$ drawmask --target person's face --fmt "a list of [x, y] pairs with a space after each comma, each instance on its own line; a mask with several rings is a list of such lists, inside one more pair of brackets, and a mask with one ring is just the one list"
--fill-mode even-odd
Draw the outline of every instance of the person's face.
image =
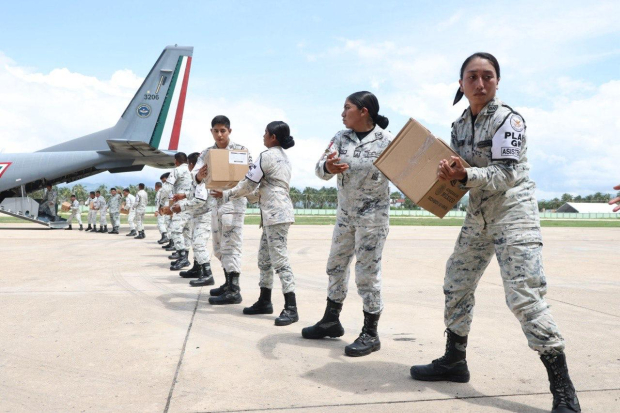
[[71, 201], [75, 201], [77, 199], [75, 197], [71, 197]]
[[117, 191], [115, 190], [111, 190], [111, 195], [114, 195], [112, 196], [116, 195]]
[[191, 172], [193, 169], [195, 165], [196, 164], [188, 163], [188, 170]]
[[499, 81], [493, 65], [488, 60], [480, 58], [474, 58], [466, 67], [463, 74], [463, 79], [459, 80], [460, 89], [469, 101], [471, 105], [484, 105], [495, 97]]
[[96, 192], [96, 197], [100, 197], [101, 193], [100, 195], [100, 192]]
[[168, 178], [162, 178], [161, 181], [162, 183], [166, 183], [167, 179]]
[[228, 145], [229, 141], [229, 136], [233, 129], [230, 129], [224, 125], [220, 124], [216, 124], [210, 130], [218, 148], [224, 148]]
[[126, 198], [129, 194], [129, 192], [125, 191], [123, 193]]
[[278, 142], [276, 137], [275, 134], [270, 134], [268, 130], [266, 128], [263, 137], [263, 142], [265, 147], [270, 148], [278, 145]]
[[177, 167], [181, 165], [181, 163], [177, 160], [175, 158], [175, 167]]
[[91, 199], [94, 199], [95, 198], [95, 194], [91, 194], [89, 195]]
[[344, 109], [341, 115], [342, 117], [343, 123], [347, 128], [359, 131], [365, 130], [368, 122], [369, 117], [368, 110], [365, 108], [360, 109], [352, 103], [347, 99], [344, 105]]

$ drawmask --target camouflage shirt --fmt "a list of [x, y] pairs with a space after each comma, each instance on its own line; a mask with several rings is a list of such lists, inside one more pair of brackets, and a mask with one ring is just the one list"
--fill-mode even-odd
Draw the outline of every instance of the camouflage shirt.
[[511, 227], [530, 227], [539, 225], [538, 208], [534, 193], [535, 185], [529, 178], [529, 167], [527, 157], [526, 123], [518, 113], [495, 97], [483, 108], [474, 121], [469, 107], [452, 125], [451, 146], [472, 168], [467, 168], [467, 181], [464, 186], [471, 189], [469, 193], [468, 218], [481, 224], [500, 225]]
[[281, 146], [275, 146], [261, 153], [257, 161], [251, 165], [245, 179], [234, 188], [223, 192], [223, 199], [225, 203], [229, 200], [246, 196], [258, 189], [259, 202], [263, 226], [294, 222], [294, 211], [289, 192], [292, 167], [288, 157]]
[[337, 218], [340, 222], [353, 225], [376, 226], [388, 225], [390, 204], [388, 179], [374, 166], [374, 162], [391, 142], [393, 138], [392, 134], [377, 125], [367, 136], [360, 140], [353, 130], [344, 130], [337, 133], [332, 139], [325, 153], [317, 163], [315, 171], [318, 177], [327, 181], [335, 176], [327, 172], [324, 167], [328, 153], [335, 150], [341, 159], [340, 163], [345, 163], [349, 165], [349, 169], [337, 176], [338, 198]]
[[174, 168], [170, 176], [173, 176], [174, 194], [181, 194], [190, 195], [192, 188], [192, 176], [188, 168], [188, 164], [183, 164], [179, 166]]
[[110, 198], [108, 204], [108, 208], [109, 212], [114, 213], [120, 212], [120, 209], [122, 197], [117, 193], [116, 195], [110, 196]]
[[148, 195], [146, 191], [144, 190], [139, 190], [135, 198], [135, 209], [142, 211], [144, 211], [145, 210], [148, 203]]

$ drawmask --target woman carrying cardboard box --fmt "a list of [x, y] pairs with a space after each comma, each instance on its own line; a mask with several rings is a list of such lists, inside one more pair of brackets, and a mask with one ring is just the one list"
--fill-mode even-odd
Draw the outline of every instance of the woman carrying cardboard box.
[[[279, 317], [275, 319], [275, 325], [280, 326], [289, 325], [299, 320], [296, 303], [295, 290], [295, 279], [289, 263], [287, 248], [287, 240], [289, 228], [294, 221], [293, 205], [289, 193], [292, 167], [285, 150], [295, 145], [290, 133], [289, 125], [280, 121], [268, 123], [263, 138], [264, 144], [268, 149], [260, 154], [259, 158], [250, 167], [245, 179], [232, 189], [221, 192], [214, 191], [214, 197], [222, 197], [225, 203], [232, 199], [244, 197], [258, 191], [263, 231], [258, 256], [258, 264], [260, 271], [260, 296], [257, 302], [243, 311], [246, 315], [263, 314], [273, 314], [271, 292], [273, 285], [274, 271], [280, 278], [285, 300], [285, 306]], [[237, 284], [232, 288], [238, 288]]]
[[309, 339], [343, 336], [344, 330], [338, 318], [348, 291], [349, 267], [355, 253], [357, 260], [355, 267], [357, 289], [363, 300], [364, 326], [355, 342], [345, 347], [345, 354], [352, 356], [364, 356], [379, 350], [381, 345], [377, 329], [379, 318], [383, 308], [381, 289], [381, 264], [382, 252], [389, 230], [389, 214], [390, 204], [388, 179], [373, 165], [394, 137], [384, 129], [389, 125], [389, 120], [379, 114], [379, 104], [375, 94], [363, 91], [352, 94], [346, 99], [342, 116], [344, 125], [349, 129], [338, 132], [331, 141], [325, 153], [316, 166], [316, 175], [325, 181], [337, 176], [338, 196], [337, 217], [326, 271], [329, 277], [327, 305], [323, 318], [316, 325], [302, 329], [302, 337]]
[[473, 317], [475, 289], [484, 271], [495, 253], [499, 264], [508, 306], [520, 322], [530, 347], [538, 353], [547, 370], [553, 396], [553, 412], [581, 412], [579, 403], [569, 376], [564, 351], [564, 341], [544, 299], [547, 287], [542, 260], [542, 242], [537, 202], [534, 195], [535, 185], [529, 178], [529, 167], [527, 160], [526, 124], [521, 116], [496, 96], [500, 75], [500, 68], [496, 58], [487, 53], [476, 53], [465, 60], [461, 68], [459, 84], [455, 104], [465, 95], [470, 105], [452, 125], [451, 146], [471, 167], [464, 168], [459, 157], [440, 161], [438, 168], [438, 178], [449, 181], [458, 180], [463, 186], [470, 188], [467, 214], [453, 253], [447, 263], [444, 284], [447, 343], [444, 356], [427, 365], [412, 366], [411, 375], [415, 380], [468, 382], [470, 377], [466, 359], [467, 340]]

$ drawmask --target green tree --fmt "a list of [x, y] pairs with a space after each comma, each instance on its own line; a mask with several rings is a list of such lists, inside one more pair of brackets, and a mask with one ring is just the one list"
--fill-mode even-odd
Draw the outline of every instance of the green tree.
[[85, 201], [88, 197], [88, 192], [86, 188], [82, 185], [81, 184], [77, 184], [72, 187], [71, 192], [76, 195], [76, 199], [81, 202]]

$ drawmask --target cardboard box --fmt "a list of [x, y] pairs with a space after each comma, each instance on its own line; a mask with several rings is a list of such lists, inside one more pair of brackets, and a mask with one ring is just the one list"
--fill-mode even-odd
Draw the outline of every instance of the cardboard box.
[[[223, 190], [235, 187], [239, 181], [243, 180], [249, 169], [248, 150], [210, 149], [206, 158], [206, 163], [208, 167], [208, 173], [205, 181], [207, 189]], [[197, 169], [200, 166], [196, 165]]]
[[71, 207], [71, 203], [69, 202], [63, 202], [61, 205], [61, 209], [63, 212], [67, 212], [70, 211]]
[[[390, 144], [375, 162], [375, 166], [402, 192], [417, 205], [439, 217], [443, 218], [468, 191], [460, 188], [460, 183], [456, 181], [447, 182], [437, 178], [437, 169], [440, 161], [457, 155], [448, 145], [434, 135], [414, 119], [410, 119]], [[469, 166], [463, 159], [463, 166]]]

